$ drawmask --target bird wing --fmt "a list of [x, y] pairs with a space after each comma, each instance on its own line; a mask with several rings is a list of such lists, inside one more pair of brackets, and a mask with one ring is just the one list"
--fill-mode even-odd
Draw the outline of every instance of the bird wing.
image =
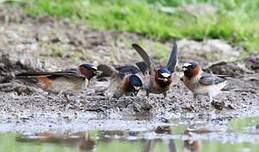
[[119, 71], [114, 68], [114, 67], [106, 65], [107, 64], [101, 64], [97, 66], [97, 70], [101, 71], [103, 75], [109, 77], [118, 76], [120, 74]]
[[120, 75], [120, 77], [122, 77], [128, 74], [138, 74], [142, 73], [144, 75], [145, 70], [146, 72], [147, 67], [146, 65], [146, 69], [141, 68], [138, 66], [143, 66], [138, 64], [141, 63], [139, 64], [143, 64], [147, 65], [143, 62], [142, 63], [138, 62], [137, 61], [136, 66], [132, 65], [127, 65], [119, 66], [115, 65], [111, 67], [107, 65], [99, 65], [98, 71], [99, 70], [103, 72], [97, 77], [99, 78], [110, 77], [114, 74], [116, 74], [116, 73]]
[[177, 45], [175, 41], [173, 43], [173, 47], [171, 51], [169, 59], [167, 64], [167, 68], [172, 72], [174, 72], [177, 61]]
[[221, 83], [225, 81], [225, 79], [219, 77], [213, 74], [206, 73], [202, 73], [201, 77], [199, 81], [199, 83], [203, 84], [204, 85], [212, 85]]
[[58, 78], [63, 76], [68, 77], [77, 77], [81, 78], [81, 77], [83, 78], [82, 74], [81, 76], [78, 70], [76, 69], [68, 69], [63, 71], [47, 72], [29, 72], [19, 73], [14, 76], [17, 78], [27, 78], [32, 77], [45, 76], [51, 79], [53, 79]]
[[141, 72], [136, 66], [130, 65], [127, 65], [123, 66], [118, 66], [114, 68], [121, 73], [123, 73], [128, 74], [126, 73], [132, 74], [136, 74], [140, 72]]
[[148, 67], [146, 63], [142, 61], [140, 62], [136, 62], [135, 65], [129, 65], [121, 66], [117, 66], [114, 68], [120, 72], [120, 73], [131, 74], [139, 74], [146, 75], [148, 71]]
[[148, 71], [148, 67], [146, 63], [142, 61], [141, 62], [137, 62], [135, 63], [138, 68], [142, 73], [144, 75], [146, 75]]
[[156, 68], [154, 62], [152, 60], [143, 48], [137, 44], [132, 44], [132, 46], [140, 55], [146, 64], [148, 68], [150, 71], [151, 72], [155, 70]]

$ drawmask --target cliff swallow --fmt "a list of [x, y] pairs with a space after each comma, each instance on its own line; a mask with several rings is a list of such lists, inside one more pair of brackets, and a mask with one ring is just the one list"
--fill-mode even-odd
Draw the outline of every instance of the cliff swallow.
[[137, 73], [139, 73], [139, 71], [136, 67], [132, 66], [126, 66], [114, 68], [114, 67], [102, 64], [98, 66], [97, 69], [101, 71], [106, 75], [111, 77], [110, 84], [107, 89], [106, 92], [106, 93], [109, 97], [118, 98], [119, 98], [124, 95], [129, 96], [136, 96], [139, 91], [142, 87], [142, 83], [141, 76]]
[[163, 67], [156, 67], [154, 63], [144, 49], [137, 44], [132, 44], [132, 46], [140, 55], [143, 59], [147, 66], [149, 71], [148, 73], [149, 77], [149, 81], [144, 87], [144, 88], [148, 97], [150, 93], [161, 94], [163, 94], [165, 99], [166, 95], [167, 97], [167, 92], [170, 88], [172, 81], [172, 75], [175, 69], [175, 68], [177, 61], [177, 46], [175, 42], [174, 41], [174, 45], [170, 54], [170, 56], [167, 65]]
[[20, 79], [31, 78], [36, 78], [39, 82], [40, 85], [44, 90], [56, 93], [60, 93], [61, 92], [70, 90], [71, 91], [78, 91], [89, 85], [89, 81], [97, 74], [97, 67], [91, 64], [82, 64], [76, 69], [68, 69], [63, 71], [49, 72], [29, 72], [16, 74], [15, 77]]
[[187, 62], [189, 63], [184, 63], [183, 68], [184, 75], [182, 79], [181, 79], [184, 83], [186, 87], [192, 91], [194, 96], [194, 98], [195, 100], [198, 95], [204, 95], [209, 96], [210, 102], [212, 102], [213, 98], [214, 97], [219, 94], [222, 89], [227, 85], [227, 81], [224, 79], [217, 76], [213, 74], [203, 72], [201, 66], [194, 62]]

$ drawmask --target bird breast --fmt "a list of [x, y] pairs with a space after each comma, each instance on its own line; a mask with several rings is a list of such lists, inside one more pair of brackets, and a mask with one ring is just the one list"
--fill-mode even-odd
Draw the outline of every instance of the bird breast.
[[66, 91], [69, 90], [74, 91], [78, 91], [84, 88], [88, 85], [88, 81], [87, 79], [83, 80], [78, 78], [71, 78], [62, 77], [58, 78], [54, 80], [52, 80], [52, 83], [50, 87], [49, 88], [51, 91], [56, 92]]
[[147, 87], [150, 92], [158, 94], [162, 93], [169, 90], [171, 85], [170, 84], [172, 83], [167, 84], [169, 85], [162, 86], [156, 81], [154, 77], [150, 78], [150, 81]]
[[197, 77], [189, 78], [185, 76], [183, 77], [183, 81], [185, 85], [185, 86], [193, 92], [195, 92], [199, 86], [199, 77]]

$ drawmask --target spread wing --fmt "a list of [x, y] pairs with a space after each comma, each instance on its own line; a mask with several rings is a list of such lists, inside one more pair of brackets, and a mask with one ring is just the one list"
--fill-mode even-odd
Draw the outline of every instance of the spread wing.
[[206, 85], [210, 85], [217, 84], [221, 83], [225, 81], [226, 80], [215, 75], [206, 73], [202, 73], [202, 75], [199, 81], [201, 84]]
[[126, 65], [124, 66], [119, 66], [114, 68], [118, 71], [120, 72], [118, 73], [120, 73], [129, 74], [127, 73], [132, 74], [136, 74], [140, 72], [141, 72], [136, 66], [130, 65]]
[[173, 73], [174, 72], [177, 61], [177, 45], [175, 41], [174, 42], [173, 47], [171, 51], [169, 59], [167, 64], [167, 68]]
[[150, 71], [154, 71], [156, 69], [154, 64], [152, 60], [149, 56], [144, 49], [137, 44], [132, 44], [132, 46], [140, 55], [146, 64], [148, 68]]
[[141, 72], [144, 76], [148, 71], [148, 67], [146, 63], [142, 61], [140, 62], [136, 62], [135, 65], [137, 66], [132, 65], [118, 66], [114, 68], [119, 71], [121, 73], [127, 73], [136, 74]]
[[142, 61], [143, 62], [139, 62], [135, 63], [136, 65], [142, 73], [143, 75], [147, 74], [148, 70], [148, 67], [146, 63]]
[[103, 64], [101, 64], [97, 66], [97, 70], [101, 71], [102, 72], [102, 76], [107, 77], [118, 76], [119, 75], [119, 71], [114, 68], [114, 67]]
[[137, 66], [131, 65], [117, 66], [115, 65], [111, 67], [107, 65], [105, 65], [103, 64], [98, 66], [98, 70], [103, 72], [97, 77], [100, 78], [107, 77], [111, 77], [113, 75], [117, 75], [117, 74], [121, 76], [119, 77], [122, 77], [128, 74], [135, 74], [142, 73], [144, 75], [147, 70], [147, 65], [143, 62], [137, 62], [136, 65]]

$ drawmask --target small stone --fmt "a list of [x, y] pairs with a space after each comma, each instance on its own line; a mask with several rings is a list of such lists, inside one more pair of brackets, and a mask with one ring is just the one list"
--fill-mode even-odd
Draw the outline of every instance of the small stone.
[[225, 108], [225, 103], [223, 102], [218, 102], [214, 101], [210, 104], [216, 109], [219, 110], [223, 110], [224, 106]]

